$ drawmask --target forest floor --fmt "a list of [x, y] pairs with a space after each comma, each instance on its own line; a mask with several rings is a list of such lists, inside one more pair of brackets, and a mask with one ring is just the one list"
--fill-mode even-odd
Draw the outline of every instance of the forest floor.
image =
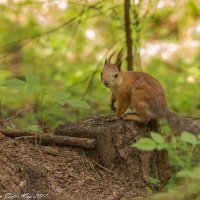
[[81, 148], [69, 147], [43, 146], [32, 144], [25, 140], [21, 141], [14, 139], [7, 138], [2, 136], [0, 140], [0, 199], [21, 199], [19, 200], [28, 199], [67, 200], [127, 200], [148, 199], [149, 194], [148, 191], [148, 187], [142, 182], [136, 182], [122, 173], [117, 173], [110, 171], [87, 158], [85, 151]]

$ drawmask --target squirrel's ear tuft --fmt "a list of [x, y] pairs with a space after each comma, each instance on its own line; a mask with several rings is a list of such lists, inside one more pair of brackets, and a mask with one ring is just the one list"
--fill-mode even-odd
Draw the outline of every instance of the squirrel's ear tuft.
[[104, 64], [105, 66], [108, 62], [108, 60], [106, 58]]
[[113, 56], [115, 53], [115, 51], [113, 51], [111, 55], [110, 55], [107, 60], [110, 64], [111, 62], [111, 60]]
[[121, 49], [118, 54], [117, 57], [116, 62], [117, 68], [118, 66], [119, 72], [121, 70], [122, 58], [124, 54], [124, 49]]

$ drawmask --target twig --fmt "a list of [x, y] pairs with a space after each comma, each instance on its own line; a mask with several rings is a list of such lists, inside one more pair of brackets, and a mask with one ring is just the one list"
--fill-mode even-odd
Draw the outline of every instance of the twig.
[[34, 140], [36, 136], [26, 135], [28, 136], [23, 136], [17, 137], [14, 139], [19, 140], [25, 139], [27, 142], [27, 139], [33, 139], [34, 137]]
[[0, 133], [1, 133], [7, 137], [15, 138], [15, 137], [30, 136], [31, 134], [32, 133], [25, 131], [15, 130], [11, 130], [0, 128]]
[[93, 160], [94, 163], [101, 168], [110, 173], [113, 174], [113, 171], [112, 171], [105, 167]]
[[[73, 42], [74, 39], [75, 41], [75, 37], [77, 33], [80, 23], [81, 25], [82, 20], [82, 16], [80, 16], [80, 18], [77, 23], [73, 31], [72, 32], [72, 36], [73, 36], [69, 42], [67, 46], [67, 49], [71, 49], [70, 48]], [[83, 8], [82, 7], [81, 12], [84, 12], [86, 10], [84, 5]]]
[[0, 123], [4, 123], [9, 121], [15, 118], [19, 115], [23, 113], [32, 109], [36, 109], [34, 108], [36, 107], [32, 106], [31, 107], [21, 110], [17, 112], [13, 115], [6, 119], [2, 120], [0, 120]]

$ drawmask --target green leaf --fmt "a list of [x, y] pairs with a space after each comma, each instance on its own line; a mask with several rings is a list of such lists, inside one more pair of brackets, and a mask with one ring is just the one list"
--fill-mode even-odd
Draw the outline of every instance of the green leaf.
[[180, 170], [176, 175], [176, 177], [184, 177], [185, 178], [190, 177], [191, 171], [187, 170]]
[[159, 134], [154, 132], [151, 132], [151, 136], [154, 141], [159, 144], [161, 144], [165, 143], [165, 141], [163, 137]]
[[157, 144], [157, 146], [156, 147], [158, 151], [159, 149], [159, 151], [163, 149], [167, 149], [168, 145], [167, 143], [162, 143], [164, 144]]
[[151, 177], [149, 177], [149, 181], [151, 184], [158, 185], [160, 182], [157, 178]]
[[41, 130], [41, 128], [37, 125], [30, 125], [26, 127], [25, 130], [28, 131], [37, 132]]
[[174, 136], [172, 136], [171, 142], [174, 148], [175, 146], [176, 148], [177, 142], [177, 138]]
[[139, 140], [136, 142], [137, 143], [131, 145], [131, 147], [135, 147], [141, 150], [150, 151], [154, 150], [155, 148], [156, 150], [156, 144], [152, 139], [148, 138], [143, 138]]
[[36, 88], [29, 85], [26, 87], [26, 91], [29, 93], [36, 93], [37, 91], [37, 89]]
[[10, 79], [12, 80], [8, 80], [2, 85], [9, 88], [23, 89], [26, 85], [26, 82], [18, 79]]
[[200, 195], [197, 195], [196, 199], [194, 200], [200, 200]]
[[167, 133], [168, 135], [171, 131], [171, 130], [169, 126], [163, 126], [162, 128], [162, 132], [166, 134]]
[[29, 72], [25, 74], [25, 78], [27, 83], [32, 86], [33, 85], [35, 85], [37, 81], [37, 79], [35, 75], [31, 72]]
[[181, 140], [183, 141], [194, 145], [197, 144], [197, 139], [194, 135], [187, 132], [182, 132], [181, 136]]
[[13, 124], [11, 124], [5, 128], [9, 129], [7, 130], [17, 130], [16, 126]]
[[67, 99], [71, 96], [71, 94], [64, 92], [66, 93], [59, 93], [55, 94], [56, 101], [60, 104], [63, 105], [66, 103], [67, 103]]
[[66, 103], [67, 103], [72, 106], [81, 108], [86, 109], [90, 109], [91, 108], [88, 103], [79, 99], [70, 99], [72, 98], [68, 99], [67, 98]]

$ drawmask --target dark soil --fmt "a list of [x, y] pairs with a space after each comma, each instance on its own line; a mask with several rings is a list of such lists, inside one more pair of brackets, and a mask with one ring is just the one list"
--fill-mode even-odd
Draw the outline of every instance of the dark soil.
[[129, 177], [126, 177], [123, 172], [113, 172], [92, 161], [87, 157], [85, 152], [82, 148], [64, 147], [55, 147], [35, 145], [30, 143], [26, 140], [22, 141], [1, 137], [0, 142], [0, 199], [36, 199], [59, 200], [126, 200], [147, 199], [149, 188], [142, 182], [137, 182]]

